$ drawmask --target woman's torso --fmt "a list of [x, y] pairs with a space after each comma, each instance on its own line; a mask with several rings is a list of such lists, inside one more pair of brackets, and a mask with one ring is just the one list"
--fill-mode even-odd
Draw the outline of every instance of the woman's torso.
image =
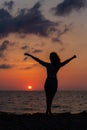
[[50, 63], [48, 63], [46, 67], [47, 71], [47, 78], [56, 78], [57, 74], [58, 71], [60, 67], [57, 68], [55, 67]]

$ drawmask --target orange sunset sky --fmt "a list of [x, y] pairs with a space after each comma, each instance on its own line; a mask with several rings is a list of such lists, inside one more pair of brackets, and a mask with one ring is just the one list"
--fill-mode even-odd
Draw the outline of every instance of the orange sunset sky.
[[24, 56], [24, 53], [27, 52], [45, 61], [49, 62], [49, 56], [50, 52], [55, 51], [60, 57], [62, 61], [73, 56], [74, 54], [78, 57], [72, 61], [61, 69], [58, 73], [59, 87], [58, 85], [59, 90], [87, 90], [87, 62], [86, 58], [87, 52], [87, 16], [86, 18], [87, 12], [87, 1], [85, 0], [45, 0], [41, 1], [35, 0], [12, 0], [14, 1], [6, 0], [0, 0], [0, 90], [28, 90], [28, 85], [32, 86], [32, 90], [44, 90], [44, 84], [46, 76], [46, 72], [45, 68], [29, 57]]

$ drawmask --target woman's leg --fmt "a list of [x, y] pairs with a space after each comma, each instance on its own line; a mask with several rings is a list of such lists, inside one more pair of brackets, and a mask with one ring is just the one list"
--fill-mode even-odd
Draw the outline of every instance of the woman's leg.
[[57, 79], [47, 79], [45, 84], [45, 88], [46, 100], [46, 114], [51, 114], [51, 107], [53, 99], [57, 90]]
[[46, 93], [46, 106], [47, 104], [46, 114], [52, 114], [51, 111], [51, 107], [53, 99], [55, 95], [56, 91], [54, 92], [55, 91], [48, 93]]
[[46, 114], [50, 114], [48, 113], [51, 112], [51, 105], [50, 96], [48, 95], [46, 95]]

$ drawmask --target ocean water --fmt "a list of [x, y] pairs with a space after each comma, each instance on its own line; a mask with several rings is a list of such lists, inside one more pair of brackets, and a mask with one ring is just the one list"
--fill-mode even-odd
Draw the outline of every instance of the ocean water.
[[[30, 114], [39, 112], [40, 113], [44, 113], [46, 108], [45, 98], [45, 94], [44, 91], [30, 91], [32, 92], [28, 91], [0, 91], [0, 112], [10, 112], [18, 114], [30, 113], [32, 113]], [[58, 92], [57, 92], [54, 98], [52, 106], [52, 112], [55, 113], [62, 113], [66, 112], [75, 113], [79, 113], [83, 111], [87, 111], [87, 91], [60, 91]]]

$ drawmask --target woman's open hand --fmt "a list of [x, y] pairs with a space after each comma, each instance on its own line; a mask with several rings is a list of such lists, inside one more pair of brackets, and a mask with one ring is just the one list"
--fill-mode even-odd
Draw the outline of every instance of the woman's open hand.
[[75, 56], [74, 54], [73, 58], [77, 58], [76, 54]]
[[31, 55], [28, 53], [24, 53], [24, 55], [29, 56]]

